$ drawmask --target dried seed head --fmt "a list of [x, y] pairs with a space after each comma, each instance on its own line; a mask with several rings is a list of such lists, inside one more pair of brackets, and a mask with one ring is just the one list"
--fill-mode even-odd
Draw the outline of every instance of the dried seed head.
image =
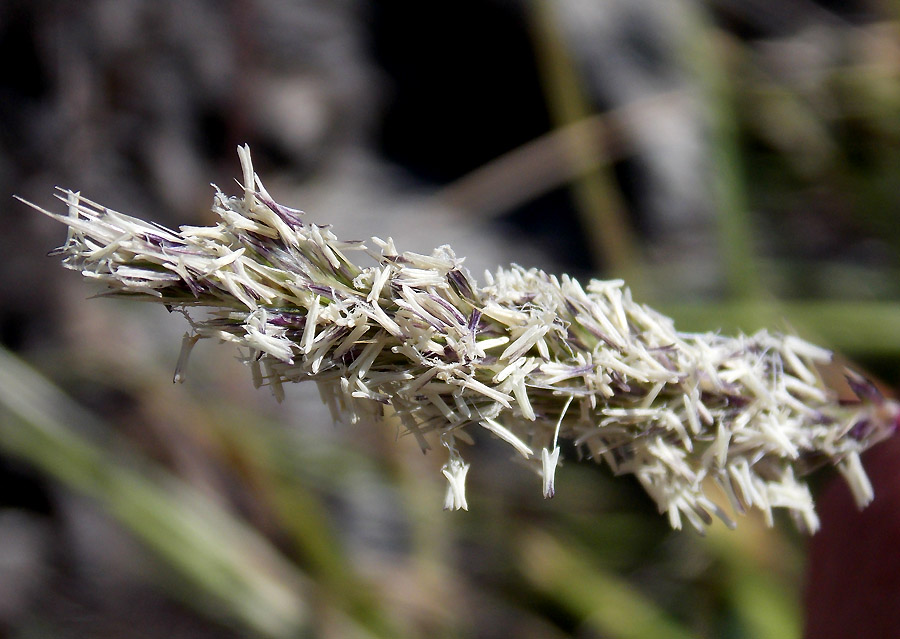
[[[561, 438], [571, 440], [585, 456], [635, 476], [676, 529], [684, 519], [700, 531], [716, 516], [731, 524], [731, 520], [707, 494], [716, 485], [738, 514], [755, 507], [771, 522], [773, 508], [786, 508], [801, 528], [812, 532], [819, 526], [809, 489], [794, 473], [826, 462], [840, 469], [861, 507], [872, 499], [872, 490], [858, 458], [863, 450], [894, 432], [900, 410], [859, 376], [850, 377], [861, 403], [845, 407], [824, 387], [816, 367], [831, 360], [831, 353], [795, 337], [761, 333], [734, 337], [676, 332], [672, 320], [634, 301], [623, 282], [591, 280], [585, 288], [578, 281], [516, 266], [486, 275], [487, 285], [479, 288], [448, 246], [426, 255], [398, 251], [391, 240], [372, 239], [378, 250], [338, 239], [328, 228], [303, 221], [301, 212], [275, 203], [253, 171], [248, 147], [239, 148], [245, 190], [239, 199], [216, 190], [213, 208], [220, 221], [212, 227], [181, 227], [177, 232], [107, 209], [71, 191], [60, 191], [69, 215], [43, 212], [68, 226], [67, 242], [57, 251], [65, 265], [107, 285], [107, 294], [153, 300], [184, 311], [193, 330], [185, 337], [175, 379], [182, 380], [188, 352], [198, 339], [211, 337], [240, 346], [256, 385], [269, 385], [280, 400], [285, 382], [315, 379], [333, 414], [355, 422], [381, 419], [387, 405], [425, 451], [436, 434], [451, 454], [442, 471], [449, 483], [444, 508], [467, 509], [464, 484], [469, 467], [457, 451], [457, 442], [472, 442], [468, 431], [480, 427], [509, 444], [542, 478], [544, 496], [553, 497]], [[360, 267], [346, 253], [363, 250], [375, 260], [374, 266]], [[197, 306], [207, 311], [201, 318], [189, 314]]]

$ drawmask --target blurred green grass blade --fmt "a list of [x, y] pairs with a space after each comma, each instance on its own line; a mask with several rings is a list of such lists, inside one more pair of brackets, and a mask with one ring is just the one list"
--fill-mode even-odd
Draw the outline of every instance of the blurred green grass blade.
[[793, 639], [801, 636], [801, 625], [799, 609], [796, 595], [787, 591], [760, 570], [736, 570], [727, 589], [727, 594], [737, 615], [746, 629], [746, 636], [756, 639]]
[[854, 356], [900, 356], [900, 302], [824, 301], [772, 302], [736, 301], [728, 302], [674, 304], [662, 305], [660, 309], [674, 319], [680, 331], [721, 331], [729, 333], [739, 330], [751, 332], [764, 328], [797, 332], [841, 353]]
[[609, 162], [599, 136], [579, 134], [571, 125], [584, 120], [591, 115], [592, 109], [583, 93], [576, 70], [559, 27], [554, 4], [548, 0], [537, 0], [531, 4], [531, 30], [537, 65], [541, 78], [548, 110], [556, 126], [569, 133], [566, 141], [573, 167], [586, 167], [581, 174], [572, 181], [572, 187], [583, 227], [596, 261], [609, 268], [612, 274], [623, 277], [628, 281], [633, 290], [642, 291], [651, 283], [645, 279], [637, 245], [626, 216], [626, 206], [609, 169]]
[[575, 544], [562, 543], [552, 536], [532, 530], [521, 538], [519, 550], [521, 570], [530, 584], [570, 614], [582, 619], [601, 636], [619, 639], [647, 639], [651, 638], [688, 639], [695, 636], [626, 581], [590, 562], [590, 553], [579, 551]]
[[255, 480], [266, 484], [259, 494], [275, 514], [281, 528], [293, 546], [288, 552], [299, 555], [308, 574], [339, 604], [340, 608], [374, 636], [388, 638], [400, 636], [397, 627], [387, 616], [376, 591], [355, 570], [318, 496], [310, 489], [310, 485], [333, 485], [340, 475], [357, 469], [367, 461], [354, 458], [349, 451], [341, 451], [341, 457], [330, 458], [327, 450], [313, 452], [314, 460], [302, 444], [288, 439], [279, 428], [247, 428], [246, 423], [252, 419], [251, 415], [242, 416], [230, 408], [220, 417], [229, 427], [227, 431], [231, 446], [241, 451], [241, 466], [250, 471]]
[[[182, 482], [141, 460], [117, 454], [115, 459], [79, 432], [110, 432], [109, 428], [6, 350], [0, 348], [0, 447], [7, 453], [18, 456], [59, 481], [99, 501], [108, 512], [181, 575], [194, 588], [215, 599], [218, 609], [256, 634], [268, 637], [295, 637], [308, 626], [308, 612], [303, 598], [309, 582], [261, 536]], [[135, 464], [148, 470], [142, 473], [134, 469]]]
[[[722, 595], [728, 599], [730, 608], [740, 621], [745, 636], [755, 639], [791, 639], [801, 636], [801, 618], [800, 597], [795, 579], [799, 579], [799, 575], [792, 575], [799, 561], [798, 547], [780, 544], [775, 532], [767, 528], [758, 519], [754, 521], [744, 520], [734, 531], [718, 523], [710, 528], [703, 541], [706, 549], [717, 559]], [[766, 559], [760, 555], [772, 555]]]
[[684, 3], [683, 7], [686, 25], [684, 43], [685, 59], [704, 93], [704, 105], [707, 110], [710, 135], [710, 175], [713, 199], [719, 221], [721, 258], [725, 268], [725, 279], [731, 297], [753, 298], [760, 296], [764, 290], [759, 275], [753, 243], [753, 227], [748, 206], [739, 133], [738, 116], [735, 107], [735, 90], [731, 65], [739, 50], [723, 31], [717, 28], [703, 6]]

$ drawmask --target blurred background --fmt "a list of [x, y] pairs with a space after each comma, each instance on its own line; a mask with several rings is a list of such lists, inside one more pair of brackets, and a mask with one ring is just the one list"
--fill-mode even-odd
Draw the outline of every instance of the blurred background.
[[885, 1], [643, 0], [458, 0], [454, 3], [335, 0], [3, 0], [0, 17], [0, 298], [0, 637], [262, 637], [762, 637], [893, 636], [899, 608], [897, 445], [885, 443], [869, 458], [877, 502], [861, 515], [827, 472], [816, 480], [824, 529], [811, 540], [797, 536], [785, 519], [770, 530], [756, 517], [741, 518], [737, 531], [673, 532], [635, 483], [570, 456], [557, 475], [557, 497], [543, 501], [538, 478], [487, 439], [469, 451], [469, 512], [442, 512], [441, 454], [424, 455], [391, 424], [334, 424], [311, 384], [290, 388], [283, 404], [254, 388], [231, 348], [200, 342], [182, 386], [170, 382], [186, 322], [154, 306], [88, 298], [97, 290], [45, 254], [65, 240], [63, 227], [12, 200], [13, 193], [54, 210], [53, 185], [80, 190], [96, 202], [170, 226], [210, 224], [211, 182], [236, 192], [237, 144], [250, 143], [257, 171], [275, 198], [350, 239], [393, 236], [400, 249], [420, 251], [450, 243], [474, 274], [511, 262], [587, 277], [624, 277], [639, 299], [675, 317], [681, 330], [789, 330], [824, 345], [892, 390], [900, 380], [900, 6]]

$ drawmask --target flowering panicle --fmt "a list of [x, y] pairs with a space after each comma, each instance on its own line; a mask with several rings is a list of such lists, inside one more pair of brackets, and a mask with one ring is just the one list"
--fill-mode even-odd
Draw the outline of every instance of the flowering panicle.
[[[900, 410], [859, 376], [849, 377], [861, 401], [853, 406], [842, 405], [825, 389], [815, 366], [830, 361], [831, 353], [797, 338], [766, 333], [735, 337], [677, 332], [670, 319], [634, 301], [622, 281], [591, 281], [584, 287], [574, 279], [516, 266], [487, 275], [487, 285], [478, 286], [447, 245], [428, 255], [397, 251], [392, 240], [371, 239], [377, 248], [340, 240], [326, 227], [305, 222], [300, 211], [277, 204], [254, 174], [247, 146], [240, 148], [244, 196], [230, 198], [217, 189], [213, 209], [220, 220], [213, 226], [170, 229], [107, 209], [71, 191], [61, 191], [69, 216], [43, 211], [69, 227], [67, 242], [57, 250], [66, 266], [108, 285], [108, 294], [152, 300], [186, 312], [192, 331], [185, 336], [174, 379], [182, 380], [190, 350], [199, 338], [214, 338], [239, 345], [257, 386], [268, 385], [280, 400], [283, 383], [314, 379], [336, 418], [347, 415], [352, 422], [383, 418], [387, 406], [425, 451], [436, 438], [450, 453], [442, 471], [448, 481], [444, 508], [467, 508], [464, 484], [469, 467], [459, 452], [459, 442], [471, 443], [470, 430], [481, 427], [502, 440], [541, 475], [545, 497], [553, 496], [561, 439], [571, 440], [579, 454], [604, 462], [617, 474], [633, 474], [676, 529], [686, 520], [700, 531], [716, 516], [733, 523], [707, 493], [717, 484], [736, 512], [759, 508], [771, 523], [773, 508], [787, 508], [802, 529], [814, 532], [818, 525], [810, 491], [797, 475], [823, 463], [835, 465], [846, 478], [859, 505], [867, 504], [874, 495], [858, 458], [861, 451], [894, 431]], [[375, 263], [364, 268], [347, 258], [350, 251], [365, 251]], [[207, 310], [200, 318], [190, 312], [196, 306]]]

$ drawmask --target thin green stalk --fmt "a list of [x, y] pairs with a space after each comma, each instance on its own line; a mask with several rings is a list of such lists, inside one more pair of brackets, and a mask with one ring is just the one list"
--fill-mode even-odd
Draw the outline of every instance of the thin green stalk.
[[735, 98], [730, 65], [733, 51], [723, 33], [712, 24], [701, 8], [692, 3], [685, 2], [678, 5], [686, 9], [685, 58], [701, 88], [704, 98], [703, 103], [708, 110], [709, 144], [711, 169], [710, 174], [713, 200], [720, 224], [720, 246], [729, 296], [747, 299], [759, 298], [764, 291], [754, 254], [753, 229], [748, 207], [740, 147], [738, 124], [734, 104]]
[[643, 275], [638, 249], [626, 217], [626, 207], [608, 169], [608, 164], [599, 136], [579, 134], [572, 125], [588, 118], [593, 111], [582, 92], [575, 68], [561, 35], [553, 5], [547, 0], [535, 0], [532, 4], [532, 28], [537, 64], [544, 86], [545, 99], [552, 119], [557, 127], [569, 133], [566, 140], [573, 166], [581, 169], [572, 186], [582, 224], [597, 263], [606, 265], [613, 274], [624, 277], [634, 291], [644, 294], [648, 283]]

